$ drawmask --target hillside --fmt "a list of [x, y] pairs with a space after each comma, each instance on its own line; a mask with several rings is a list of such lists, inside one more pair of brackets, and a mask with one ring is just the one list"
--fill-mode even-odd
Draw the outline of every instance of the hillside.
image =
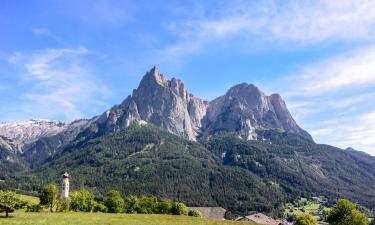
[[270, 212], [277, 207], [284, 197], [281, 191], [270, 187], [251, 172], [245, 169], [225, 166], [221, 164], [221, 159], [206, 149], [201, 145], [176, 136], [161, 129], [146, 125], [133, 125], [126, 129], [89, 140], [83, 139], [78, 139], [48, 163], [27, 176], [37, 176], [35, 180], [23, 183], [24, 179], [19, 179], [17, 185], [27, 190], [33, 181], [35, 185], [39, 179], [42, 183], [59, 182], [61, 171], [68, 169], [72, 177], [71, 186], [77, 188], [83, 186], [91, 188], [100, 195], [105, 193], [113, 188], [120, 190], [124, 194], [152, 194], [161, 198], [165, 197], [184, 202], [191, 206], [222, 206], [236, 213], [255, 210]]
[[350, 154], [340, 149], [331, 146], [318, 144], [297, 135], [273, 130], [256, 131], [260, 139], [253, 141], [245, 141], [230, 133], [221, 133], [204, 138], [202, 142], [206, 147], [218, 156], [224, 156], [222, 160], [224, 165], [246, 168], [263, 179], [281, 186], [288, 193], [292, 193], [297, 196], [302, 194], [310, 196], [317, 195], [321, 195], [328, 196], [332, 202], [340, 198], [348, 198], [365, 205], [371, 208], [375, 207], [375, 190], [373, 189], [375, 182], [375, 158], [371, 157], [363, 158], [363, 156]]

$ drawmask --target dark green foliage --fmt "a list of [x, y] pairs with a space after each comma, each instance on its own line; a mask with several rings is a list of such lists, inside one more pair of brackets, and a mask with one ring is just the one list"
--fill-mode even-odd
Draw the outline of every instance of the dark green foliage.
[[294, 221], [293, 225], [316, 225], [316, 220], [309, 214], [302, 214], [298, 216], [297, 216], [295, 221]]
[[172, 209], [171, 210], [173, 215], [188, 215], [188, 209], [184, 203], [177, 202], [172, 205]]
[[96, 204], [93, 193], [83, 188], [78, 191], [71, 193], [70, 198], [71, 198], [70, 205], [70, 209], [71, 211], [82, 212], [89, 212], [93, 211], [94, 207]]
[[70, 210], [71, 203], [71, 199], [69, 198], [66, 198], [59, 200], [57, 208], [57, 211], [62, 212], [69, 212]]
[[367, 217], [362, 213], [358, 210], [354, 204], [347, 200], [342, 199], [333, 207], [332, 208], [329, 213], [327, 218], [327, 222], [331, 225], [368, 225], [369, 223]]
[[138, 199], [138, 204], [139, 210], [138, 208], [138, 213], [145, 214], [151, 214], [158, 213], [158, 202], [156, 197], [142, 196]]
[[126, 198], [125, 199], [125, 212], [128, 213], [132, 214], [137, 213], [137, 211], [139, 208], [139, 202], [137, 197], [132, 195], [131, 195]]
[[171, 212], [173, 204], [173, 202], [171, 200], [167, 199], [163, 199], [158, 202], [157, 211], [157, 213], [162, 214], [170, 214], [173, 212]]
[[27, 212], [41, 212], [43, 208], [43, 206], [39, 204], [29, 204], [28, 206], [27, 204], [26, 211]]
[[274, 130], [264, 130], [262, 131], [257, 131], [258, 140], [254, 141], [248, 141], [238, 138], [235, 134], [223, 132], [207, 137], [203, 137], [201, 141], [204, 146], [218, 156], [222, 156], [222, 163], [225, 165], [244, 168], [254, 173], [263, 179], [268, 181], [269, 186], [276, 189], [283, 190], [290, 195], [292, 200], [302, 195], [308, 196], [321, 195], [327, 196], [331, 202], [338, 198], [348, 198], [355, 199], [369, 208], [375, 207], [375, 189], [371, 188], [375, 183], [375, 174], [370, 171], [375, 171], [375, 158], [358, 155], [350, 154], [340, 149], [326, 145], [320, 145], [294, 134], [287, 133]]
[[124, 212], [124, 200], [121, 196], [119, 192], [114, 190], [111, 190], [107, 195], [107, 199], [105, 204], [107, 208], [107, 212], [112, 213], [120, 213]]
[[106, 205], [105, 205], [101, 203], [96, 203], [94, 207], [93, 212], [100, 212], [104, 213], [107, 212], [107, 209]]
[[[270, 212], [284, 197], [282, 191], [269, 186], [247, 169], [226, 166], [221, 164], [221, 159], [198, 143], [191, 142], [171, 134], [161, 129], [150, 126], [134, 126], [100, 137], [88, 140], [79, 139], [74, 143], [65, 149], [65, 152], [58, 156], [49, 164], [32, 173], [37, 176], [33, 181], [59, 181], [61, 172], [68, 169], [72, 178], [71, 183], [72, 187], [84, 186], [96, 189], [99, 194], [104, 195], [110, 189], [118, 189], [123, 196], [131, 195], [152, 195], [161, 198], [168, 198], [174, 201], [179, 201], [191, 206], [221, 206], [238, 213], [253, 210], [259, 210]], [[130, 213], [137, 212], [139, 208], [127, 206], [126, 211]]]
[[193, 209], [195, 210], [191, 210], [188, 212], [188, 216], [197, 217], [201, 217], [201, 212], [199, 210]]
[[45, 206], [49, 207], [51, 213], [52, 211], [53, 213], [53, 209], [56, 205], [57, 204], [58, 190], [56, 186], [52, 184], [49, 184], [44, 187], [43, 188], [40, 192], [39, 199], [40, 197], [40, 204]]
[[[349, 198], [369, 208], [375, 208], [375, 189], [371, 188], [375, 185], [375, 174], [371, 172], [375, 170], [375, 158], [346, 152], [328, 145], [318, 145], [310, 140], [293, 134], [272, 130], [257, 131], [258, 140], [254, 141], [241, 140], [237, 135], [224, 132], [202, 137], [198, 142], [191, 142], [171, 134], [162, 129], [151, 126], [132, 125], [128, 128], [104, 135], [99, 132], [97, 127], [90, 127], [89, 131], [80, 134], [77, 139], [65, 147], [36, 170], [27, 173], [7, 174], [0, 178], [0, 188], [18, 188], [29, 191], [38, 191], [39, 185], [59, 181], [61, 172], [68, 168], [72, 177], [71, 186], [92, 188], [101, 200], [110, 189], [119, 190], [122, 196], [134, 195], [138, 196], [151, 195], [185, 203], [190, 206], [221, 206], [229, 210], [234, 216], [252, 211], [259, 211], [276, 214], [285, 202], [300, 196], [326, 195], [331, 203], [338, 198]], [[125, 212], [134, 213], [140, 211], [139, 202], [126, 202]]]
[[24, 202], [17, 196], [15, 192], [7, 191], [0, 191], [0, 212], [5, 212], [6, 217], [8, 217], [9, 213], [14, 212], [14, 210], [22, 208], [25, 206]]

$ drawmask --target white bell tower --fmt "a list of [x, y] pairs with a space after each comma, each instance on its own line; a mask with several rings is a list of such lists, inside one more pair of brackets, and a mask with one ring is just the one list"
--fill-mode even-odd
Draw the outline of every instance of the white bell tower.
[[61, 199], [68, 198], [69, 196], [69, 190], [70, 186], [69, 181], [69, 174], [66, 172], [65, 172], [62, 177], [64, 179], [62, 180], [61, 193], [60, 197]]

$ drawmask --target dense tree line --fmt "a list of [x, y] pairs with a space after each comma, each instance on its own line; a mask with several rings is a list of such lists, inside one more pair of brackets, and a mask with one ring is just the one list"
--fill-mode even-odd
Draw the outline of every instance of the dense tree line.
[[93, 212], [114, 213], [161, 214], [182, 215], [200, 217], [200, 212], [196, 210], [189, 210], [185, 204], [180, 202], [174, 202], [168, 199], [159, 199], [154, 196], [141, 196], [139, 197], [130, 195], [125, 198], [123, 198], [119, 192], [115, 190], [110, 190], [102, 201], [98, 201], [95, 197], [93, 193], [86, 189], [82, 188], [80, 190], [72, 192], [69, 198], [59, 199], [56, 191], [57, 187], [53, 184], [49, 184], [42, 189], [39, 196], [40, 200], [40, 205], [31, 205], [28, 207], [28, 211], [33, 212], [39, 212], [44, 208], [48, 208], [50, 212], [66, 212], [70, 211], [79, 212]]

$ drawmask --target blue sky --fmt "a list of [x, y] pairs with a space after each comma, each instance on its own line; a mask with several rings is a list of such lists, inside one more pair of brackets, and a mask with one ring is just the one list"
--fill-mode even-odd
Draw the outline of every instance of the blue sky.
[[351, 146], [375, 156], [375, 1], [358, 0], [274, 1], [152, 1], [70, 0], [36, 1], [6, 0], [0, 2], [0, 121], [18, 121], [36, 118], [63, 120], [72, 120], [83, 117], [88, 118], [101, 113], [111, 106], [120, 102], [136, 87], [141, 78], [153, 65], [157, 65], [164, 75], [181, 79], [193, 94], [209, 100], [223, 94], [232, 85], [242, 82], [254, 83], [267, 94], [278, 92], [283, 96], [296, 120], [302, 127], [311, 133], [316, 141], [344, 148]]

